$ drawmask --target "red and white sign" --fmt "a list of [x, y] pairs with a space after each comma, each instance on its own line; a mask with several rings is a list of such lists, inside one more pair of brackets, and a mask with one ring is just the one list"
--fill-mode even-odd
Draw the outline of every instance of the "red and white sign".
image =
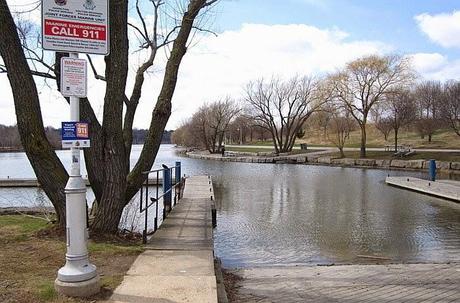
[[62, 57], [61, 60], [61, 92], [63, 96], [68, 97], [76, 97], [83, 98], [87, 96], [87, 64], [86, 60], [82, 59], [78, 59], [66, 57]]
[[86, 53], [107, 55], [109, 51], [108, 5], [108, 0], [42, 0], [42, 32], [43, 36], [42, 47], [47, 50], [66, 52]]

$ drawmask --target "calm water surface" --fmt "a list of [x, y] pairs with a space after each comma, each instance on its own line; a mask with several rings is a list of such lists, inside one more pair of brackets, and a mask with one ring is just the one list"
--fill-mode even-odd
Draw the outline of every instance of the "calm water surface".
[[[215, 243], [216, 253], [227, 267], [246, 267], [270, 265], [348, 263], [368, 262], [357, 255], [376, 255], [390, 258], [395, 261], [412, 262], [435, 262], [460, 261], [460, 206], [455, 203], [384, 185], [386, 174], [425, 177], [424, 173], [299, 165], [234, 163], [190, 159], [177, 156], [171, 145], [163, 145], [160, 150], [155, 167], [163, 163], [172, 165], [177, 160], [182, 161], [183, 173], [190, 175], [211, 173], [215, 184], [218, 212], [218, 226], [215, 231]], [[34, 177], [33, 172], [23, 153], [0, 153], [0, 178], [11, 177]], [[45, 198], [38, 189], [14, 190], [0, 189], [0, 207]], [[65, 150], [58, 153], [67, 167], [69, 155]], [[138, 158], [141, 146], [136, 146], [133, 150], [132, 161]]]

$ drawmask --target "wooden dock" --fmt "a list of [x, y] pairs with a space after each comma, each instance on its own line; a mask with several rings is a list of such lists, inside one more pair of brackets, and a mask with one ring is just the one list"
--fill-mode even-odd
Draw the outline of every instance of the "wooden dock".
[[214, 201], [214, 194], [211, 179], [207, 176], [197, 176], [187, 178], [183, 197], [171, 212], [154, 235], [150, 239], [146, 246], [147, 250], [138, 257], [127, 273], [122, 283], [114, 292], [109, 302], [127, 303], [142, 302], [162, 302], [217, 303], [217, 284], [214, 266], [212, 216], [211, 211]]
[[387, 177], [385, 181], [387, 184], [398, 187], [423, 193], [441, 198], [448, 199], [453, 201], [460, 202], [460, 181], [446, 180], [430, 181], [412, 177]]

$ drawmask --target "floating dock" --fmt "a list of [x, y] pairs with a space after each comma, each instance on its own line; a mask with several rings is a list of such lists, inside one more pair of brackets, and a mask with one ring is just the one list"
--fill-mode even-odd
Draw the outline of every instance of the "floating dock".
[[385, 181], [387, 184], [398, 187], [423, 193], [441, 198], [451, 200], [456, 202], [460, 202], [460, 181], [450, 180], [442, 180], [432, 181], [411, 177], [387, 177]]

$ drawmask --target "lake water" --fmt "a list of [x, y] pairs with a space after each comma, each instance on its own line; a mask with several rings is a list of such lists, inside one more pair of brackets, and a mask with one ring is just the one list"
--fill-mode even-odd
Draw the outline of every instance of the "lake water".
[[[458, 204], [385, 185], [384, 180], [387, 174], [426, 177], [426, 173], [301, 165], [236, 163], [191, 159], [178, 156], [171, 145], [162, 145], [154, 167], [164, 164], [173, 165], [176, 160], [182, 161], [182, 172], [188, 175], [207, 174], [213, 175], [218, 211], [218, 225], [215, 231], [215, 251], [226, 267], [248, 267], [270, 265], [348, 263], [363, 263], [369, 260], [361, 259], [357, 255], [376, 255], [386, 257], [397, 262], [435, 262], [460, 261], [460, 208]], [[0, 178], [11, 177], [33, 177], [33, 172], [23, 153], [0, 153]], [[30, 205], [46, 199], [39, 189], [0, 189], [0, 207], [22, 204]], [[58, 155], [68, 167], [68, 151], [59, 151]], [[132, 160], [138, 157], [141, 147], [134, 146]]]

